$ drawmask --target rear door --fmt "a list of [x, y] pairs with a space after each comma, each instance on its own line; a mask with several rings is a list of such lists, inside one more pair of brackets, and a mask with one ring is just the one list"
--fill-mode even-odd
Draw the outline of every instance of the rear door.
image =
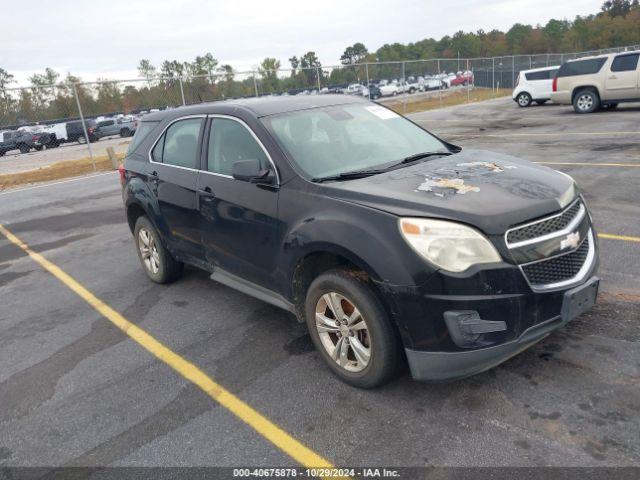
[[[266, 150], [247, 124], [234, 117], [222, 116], [211, 116], [206, 134], [203, 171], [198, 178], [198, 192], [202, 240], [209, 265], [266, 288], [273, 289], [272, 280], [278, 257], [278, 250], [283, 230], [277, 218], [278, 184], [277, 171]], [[263, 185], [236, 180], [232, 176], [233, 162], [249, 159], [259, 159], [262, 168], [272, 170], [276, 178], [276, 185]]]
[[169, 124], [152, 148], [147, 180], [151, 191], [157, 197], [162, 225], [158, 225], [171, 248], [179, 253], [196, 261], [202, 261], [203, 251], [198, 230], [198, 212], [196, 200], [196, 191], [200, 154], [200, 145], [205, 116], [190, 116], [175, 120]]
[[639, 53], [632, 53], [628, 54], [621, 54], [614, 57], [611, 63], [610, 71], [607, 73], [607, 77], [605, 81], [605, 99], [610, 100], [628, 100], [640, 97], [639, 88]]

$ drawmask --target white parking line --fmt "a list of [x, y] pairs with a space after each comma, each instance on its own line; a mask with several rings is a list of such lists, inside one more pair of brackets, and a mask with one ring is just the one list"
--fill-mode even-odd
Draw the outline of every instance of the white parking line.
[[12, 189], [2, 192], [0, 192], [0, 196], [20, 192], [36, 189], [53, 186], [61, 184], [68, 183], [80, 180], [85, 180], [93, 178], [118, 173], [115, 171], [110, 171], [108, 172], [100, 173], [83, 176], [75, 177], [71, 179], [48, 183], [41, 184], [23, 188], [16, 189]]

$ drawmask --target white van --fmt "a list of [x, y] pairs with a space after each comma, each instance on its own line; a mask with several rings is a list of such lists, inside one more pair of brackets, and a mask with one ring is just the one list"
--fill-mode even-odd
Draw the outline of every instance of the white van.
[[512, 95], [513, 100], [521, 107], [527, 107], [534, 101], [539, 105], [545, 104], [551, 97], [553, 80], [559, 68], [558, 66], [554, 66], [521, 71], [518, 75], [515, 88]]

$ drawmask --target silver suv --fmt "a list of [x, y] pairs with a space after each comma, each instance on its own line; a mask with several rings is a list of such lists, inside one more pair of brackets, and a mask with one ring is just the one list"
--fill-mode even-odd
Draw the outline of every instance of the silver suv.
[[639, 65], [640, 51], [635, 51], [591, 57], [587, 57], [570, 61], [562, 65], [553, 81], [551, 99], [554, 103], [567, 104], [572, 104], [576, 113], [590, 113], [597, 110], [601, 107], [612, 109], [617, 107], [619, 103], [640, 101], [640, 74]]

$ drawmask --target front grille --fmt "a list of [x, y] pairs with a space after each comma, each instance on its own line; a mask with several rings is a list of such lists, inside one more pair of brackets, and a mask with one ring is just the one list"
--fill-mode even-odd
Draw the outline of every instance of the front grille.
[[571, 253], [530, 264], [522, 266], [522, 270], [531, 285], [547, 285], [570, 280], [576, 277], [587, 259], [590, 247], [590, 240], [588, 235], [579, 247]]
[[506, 237], [507, 243], [512, 244], [523, 241], [532, 239], [561, 230], [571, 223], [578, 213], [582, 202], [579, 200], [575, 202], [561, 214], [518, 228], [509, 231]]

